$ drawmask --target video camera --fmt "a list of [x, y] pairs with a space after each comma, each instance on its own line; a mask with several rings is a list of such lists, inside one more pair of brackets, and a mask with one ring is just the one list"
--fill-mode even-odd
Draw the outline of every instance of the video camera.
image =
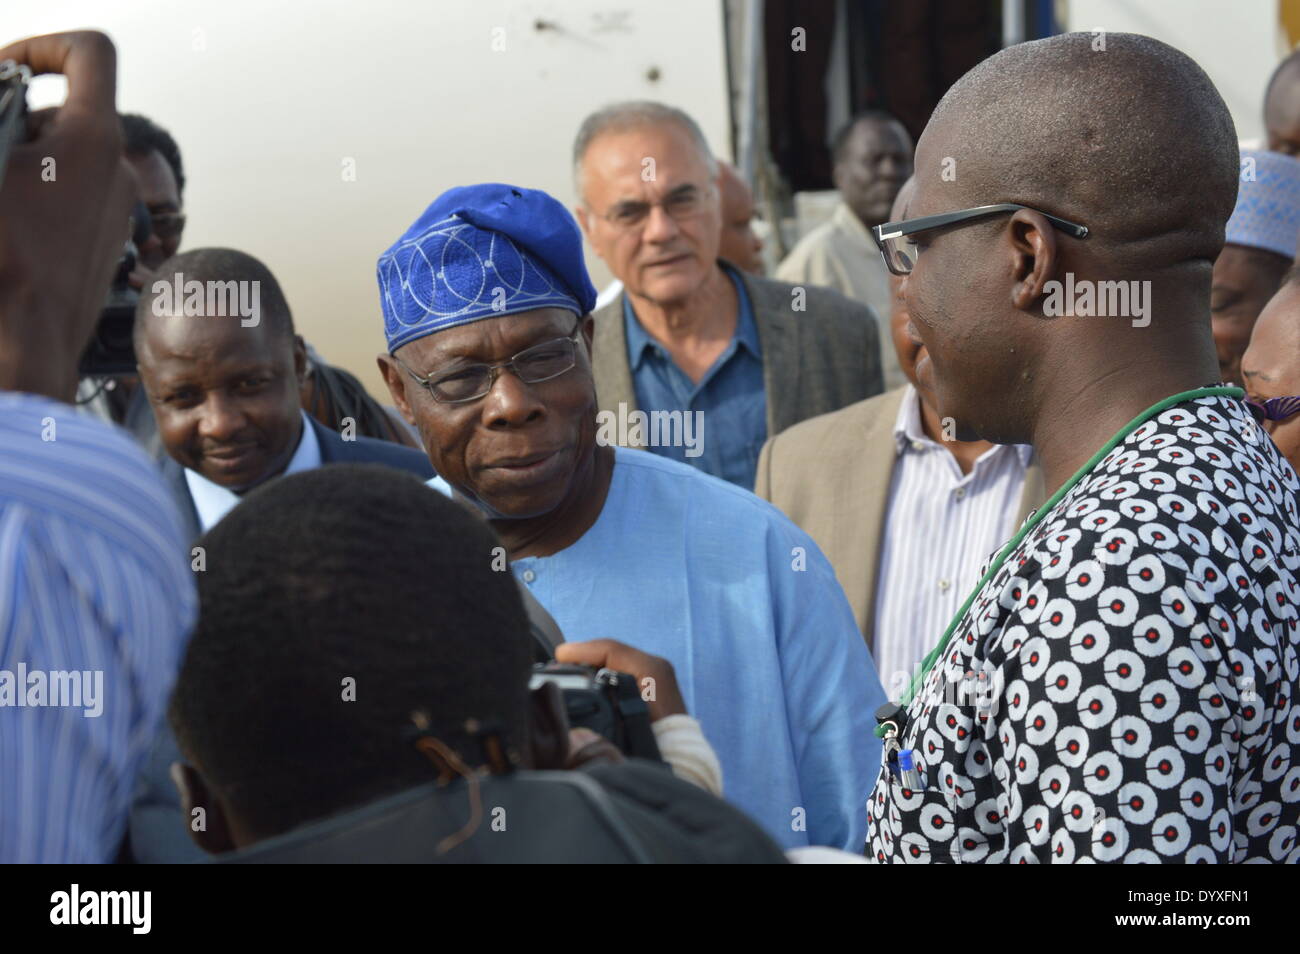
[[[132, 340], [134, 314], [139, 295], [128, 283], [138, 257], [138, 249], [149, 237], [152, 227], [146, 206], [137, 200], [130, 221], [130, 233], [115, 271], [113, 281], [92, 338], [79, 363], [79, 374], [84, 377], [101, 377], [134, 373], [136, 364]], [[0, 62], [0, 184], [4, 182], [10, 151], [14, 145], [25, 141], [28, 133], [26, 93], [31, 74], [27, 67], [7, 60]]]

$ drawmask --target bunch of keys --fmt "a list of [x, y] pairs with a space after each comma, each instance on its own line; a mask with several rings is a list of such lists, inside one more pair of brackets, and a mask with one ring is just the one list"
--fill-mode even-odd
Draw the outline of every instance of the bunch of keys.
[[896, 703], [888, 702], [877, 709], [876, 716], [877, 722], [885, 728], [882, 751], [882, 763], [894, 778], [898, 779], [903, 788], [912, 791], [919, 791], [922, 787], [921, 775], [915, 764], [914, 750], [901, 748], [900, 736], [907, 726], [907, 718], [905, 709]]
[[11, 60], [5, 60], [0, 63], [0, 186], [3, 185], [9, 154], [14, 144], [26, 135], [26, 90], [31, 77], [31, 69], [24, 64], [18, 64]]

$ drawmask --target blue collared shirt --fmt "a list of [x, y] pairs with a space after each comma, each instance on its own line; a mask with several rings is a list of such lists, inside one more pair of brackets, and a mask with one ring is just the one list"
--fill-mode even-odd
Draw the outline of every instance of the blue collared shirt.
[[121, 841], [132, 785], [161, 717], [196, 610], [195, 587], [176, 509], [152, 463], [124, 432], [47, 397], [0, 392], [0, 863], [99, 863], [112, 861]]
[[863, 851], [867, 795], [880, 765], [880, 744], [874, 734], [874, 710], [886, 700], [873, 664], [835, 573], [812, 539], [768, 503], [733, 486], [652, 454], [619, 448], [606, 502], [594, 525], [572, 545], [550, 556], [516, 559], [511, 568], [556, 620], [569, 642], [611, 637], [671, 661], [689, 712], [698, 720], [721, 762], [725, 798], [744, 810], [785, 848], [814, 844]]
[[677, 366], [666, 348], [648, 334], [635, 315], [629, 298], [624, 295], [624, 315], [629, 361], [638, 406], [641, 411], [702, 412], [702, 439], [696, 448], [675, 444], [648, 447], [652, 452], [682, 462], [748, 490], [753, 490], [759, 453], [767, 438], [766, 401], [760, 340], [750, 300], [738, 275], [731, 268], [724, 268], [736, 288], [739, 304], [736, 330], [732, 340], [697, 385]]

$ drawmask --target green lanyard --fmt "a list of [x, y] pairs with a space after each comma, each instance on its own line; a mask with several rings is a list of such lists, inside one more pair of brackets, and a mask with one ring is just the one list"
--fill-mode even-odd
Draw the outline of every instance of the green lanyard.
[[[1145, 410], [1126, 425], [1101, 448], [1060, 488], [1052, 496], [1002, 549], [947, 627], [939, 644], [922, 661], [920, 672], [916, 674], [897, 705], [904, 710], [909, 706], [931, 670], [945, 651], [956, 629], [981, 591], [1000, 569], [1010, 554], [1060, 501], [1108, 454], [1142, 424], [1173, 405], [1208, 396], [1244, 397], [1244, 390], [1236, 387], [1204, 387], [1172, 395]], [[878, 737], [883, 737], [888, 729], [883, 723], [874, 730]]]

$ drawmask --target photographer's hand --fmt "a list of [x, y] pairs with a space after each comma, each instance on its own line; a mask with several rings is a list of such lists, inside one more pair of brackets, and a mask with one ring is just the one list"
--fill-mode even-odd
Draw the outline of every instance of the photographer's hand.
[[60, 73], [68, 78], [67, 100], [61, 108], [33, 113], [28, 118], [29, 141], [14, 144], [0, 192], [0, 389], [26, 391], [69, 401], [75, 395], [78, 359], [91, 334], [128, 232], [128, 218], [137, 185], [122, 155], [122, 135], [115, 106], [116, 54], [112, 42], [99, 32], [74, 32], [30, 38], [0, 49], [0, 60], [10, 59], [30, 67], [33, 74]]
[[609, 639], [597, 639], [592, 641], [563, 643], [555, 649], [555, 657], [558, 662], [584, 665], [627, 673], [634, 677], [648, 708], [651, 720], [655, 721], [676, 714], [687, 714], [687, 709], [680, 692], [672, 665], [665, 659], [641, 651], [620, 642]]

